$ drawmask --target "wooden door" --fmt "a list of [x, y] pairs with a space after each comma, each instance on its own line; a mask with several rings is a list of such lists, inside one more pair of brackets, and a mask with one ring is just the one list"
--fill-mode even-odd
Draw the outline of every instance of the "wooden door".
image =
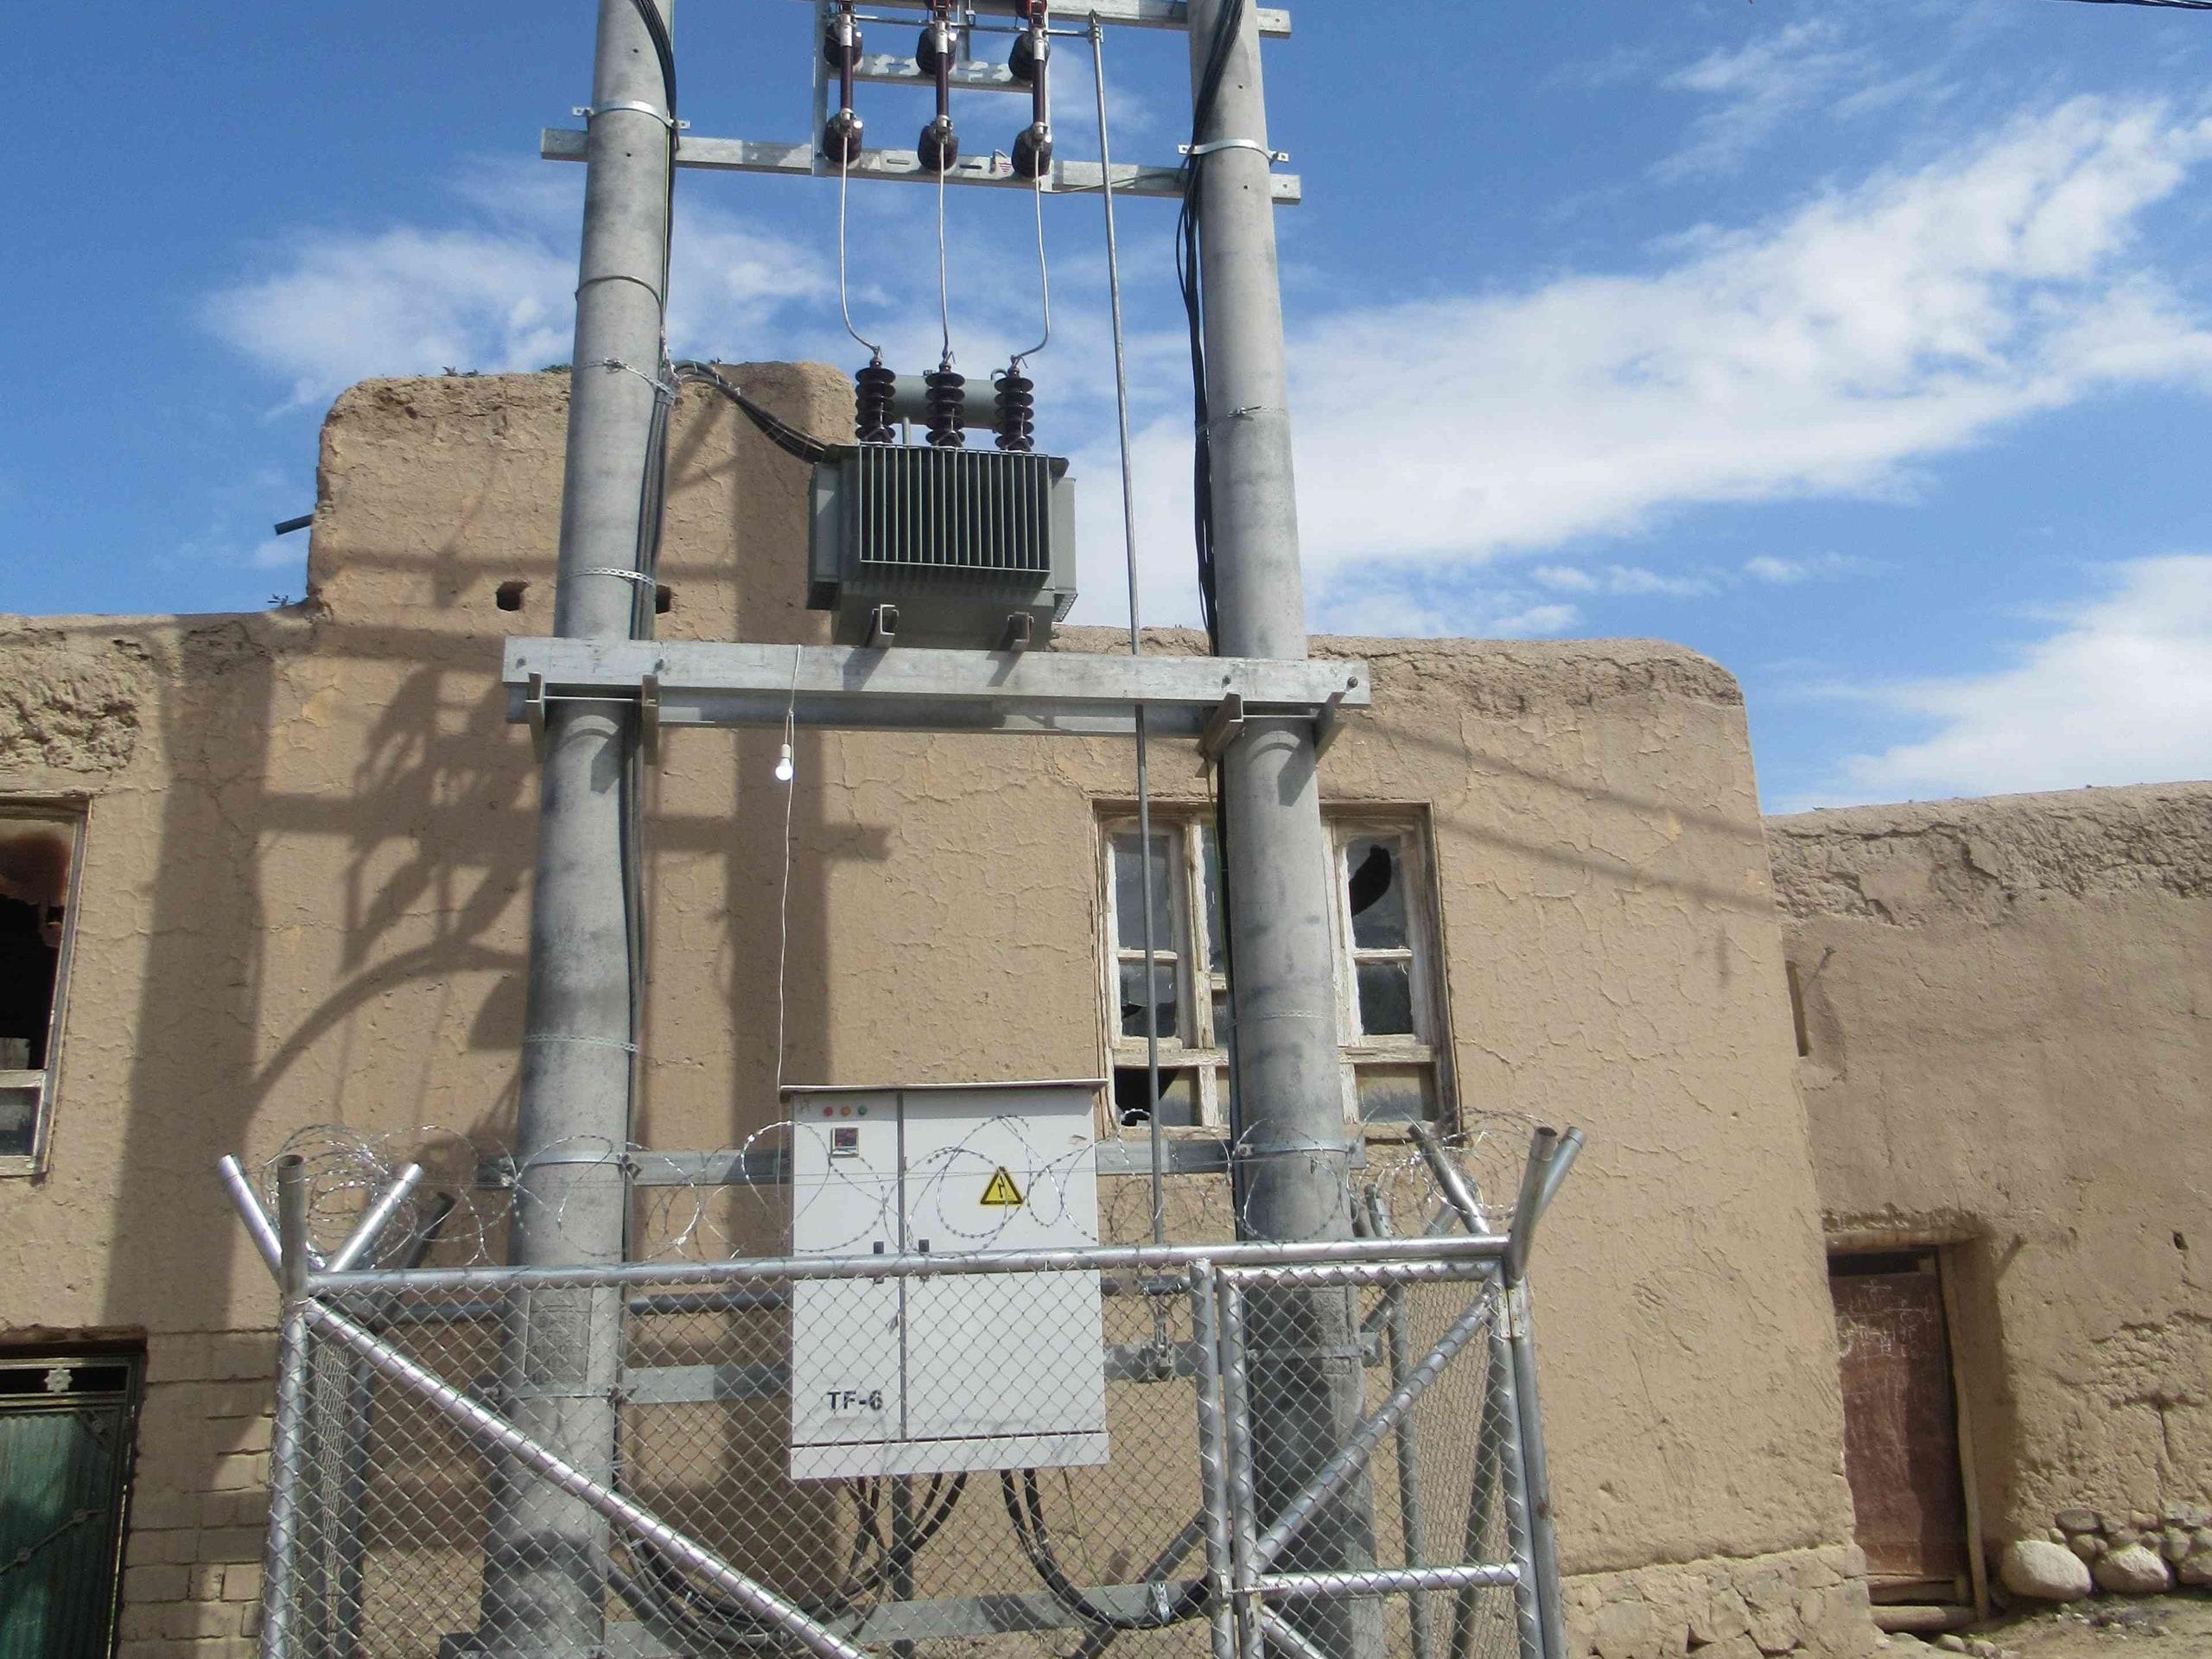
[[1857, 1511], [1856, 1536], [1878, 1596], [1965, 1599], [1969, 1567], [1956, 1407], [1941, 1280], [1936, 1255], [1928, 1252], [1832, 1257], [1829, 1277], [1840, 1351], [1847, 1474]]

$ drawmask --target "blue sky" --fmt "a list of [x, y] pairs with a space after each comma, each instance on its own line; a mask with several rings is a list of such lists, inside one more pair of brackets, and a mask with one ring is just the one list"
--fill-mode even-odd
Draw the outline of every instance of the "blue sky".
[[[1306, 205], [1281, 214], [1313, 623], [1329, 631], [1675, 639], [1712, 654], [1743, 679], [1769, 807], [2212, 776], [2212, 498], [2202, 459], [2212, 368], [2212, 15], [2046, 0], [1586, 0], [1578, 5], [1304, 3], [1294, 41], [1268, 48], [1274, 139], [1306, 182]], [[0, 607], [33, 613], [236, 609], [302, 591], [304, 537], [273, 540], [268, 526], [312, 505], [317, 422], [339, 389], [369, 374], [538, 367], [567, 359], [579, 170], [535, 160], [535, 135], [586, 95], [592, 9], [586, 0], [184, 8], [35, 8], [10, 21], [16, 58], [75, 120], [26, 123], [15, 137], [0, 326]], [[834, 187], [695, 174], [684, 176], [671, 329], [679, 351], [730, 359], [862, 358], [838, 322]], [[1056, 303], [1054, 345], [1035, 359], [1042, 439], [1084, 463], [1086, 620], [1122, 618], [1098, 201], [1078, 196], [1045, 203]], [[1190, 620], [1187, 378], [1170, 269], [1171, 206], [1127, 202], [1121, 224], [1131, 299], [1147, 620]], [[686, 116], [701, 134], [798, 139], [808, 127], [809, 10], [790, 0], [684, 0], [677, 20]], [[971, 376], [1037, 337], [1039, 296], [1027, 199], [957, 191], [948, 203], [957, 346]], [[853, 191], [850, 282], [856, 321], [908, 368], [935, 357], [934, 192], [874, 185]], [[1109, 70], [1117, 156], [1172, 162], [1186, 94], [1179, 37], [1118, 32]], [[1062, 151], [1096, 155], [1087, 65], [1060, 60]], [[911, 145], [925, 111], [903, 89], [864, 89], [872, 142]], [[959, 111], [971, 149], [1011, 143], [1014, 103], [977, 96]], [[869, 48], [911, 50], [906, 26], [874, 26]]]

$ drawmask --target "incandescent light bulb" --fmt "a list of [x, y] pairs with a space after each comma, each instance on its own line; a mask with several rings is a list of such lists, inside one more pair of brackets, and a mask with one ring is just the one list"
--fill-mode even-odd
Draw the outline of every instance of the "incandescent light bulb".
[[781, 746], [780, 755], [775, 769], [774, 776], [779, 783], [790, 784], [795, 777], [795, 768], [792, 747], [788, 742]]

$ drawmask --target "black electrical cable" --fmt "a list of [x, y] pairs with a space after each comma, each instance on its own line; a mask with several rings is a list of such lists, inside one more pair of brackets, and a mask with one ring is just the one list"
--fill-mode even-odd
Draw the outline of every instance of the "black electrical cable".
[[798, 459], [817, 463], [832, 460], [843, 452], [839, 447], [818, 440], [785, 422], [747, 396], [710, 365], [684, 359], [671, 365], [678, 382], [708, 385], [728, 399], [781, 449]]
[[[1212, 478], [1203, 286], [1203, 249], [1200, 233], [1200, 180], [1206, 157], [1197, 153], [1210, 129], [1231, 48], [1243, 19], [1243, 0], [1230, 0], [1218, 13], [1193, 105], [1192, 152], [1185, 162], [1183, 195], [1177, 231], [1177, 270], [1186, 315], [1192, 377], [1194, 435], [1193, 477], [1194, 536], [1202, 614], [1211, 652], [1220, 654], [1221, 638], [1216, 578]], [[1231, 1020], [1229, 1049], [1231, 1093], [1230, 1146], [1240, 1147], [1243, 1130], [1234, 1019], [1236, 992], [1231, 899], [1226, 878], [1231, 825], [1226, 798], [1216, 786], [1212, 790], [1224, 976], [1228, 987]], [[1241, 1173], [1232, 1156], [1231, 1183], [1238, 1181]], [[1241, 1192], [1236, 1197], [1237, 1214], [1244, 1213]]]
[[1211, 123], [1243, 10], [1243, 0], [1230, 0], [1217, 15], [1193, 106], [1192, 150], [1185, 163], [1183, 194], [1177, 229], [1177, 271], [1186, 316], [1193, 385], [1194, 461], [1193, 470], [1194, 527], [1202, 614], [1212, 651], [1218, 654], [1220, 641], [1215, 572], [1210, 434], [1203, 295], [1203, 254], [1199, 222], [1200, 181], [1206, 156], [1198, 154]]
[[673, 119], [677, 112], [677, 73], [672, 44], [665, 22], [654, 0], [632, 0], [653, 46], [663, 81], [669, 116]]
[[[845, 1583], [838, 1594], [842, 1605], [803, 1605], [802, 1611], [818, 1622], [833, 1622], [863, 1595], [879, 1590], [908, 1571], [950, 1518], [963, 1495], [968, 1476], [962, 1472], [947, 1485], [941, 1476], [933, 1478], [925, 1500], [923, 1522], [903, 1544], [886, 1545], [876, 1520], [880, 1501], [873, 1482], [854, 1482], [855, 1505], [861, 1517]], [[747, 1608], [683, 1577], [652, 1545], [634, 1538], [627, 1543], [644, 1575], [617, 1586], [627, 1599], [643, 1599], [658, 1614], [699, 1640], [744, 1643], [786, 1640]], [[863, 1539], [873, 1541], [882, 1558], [864, 1579], [857, 1577]]]
[[1203, 1580], [1193, 1582], [1164, 1612], [1130, 1616], [1099, 1605], [1067, 1576], [1052, 1554], [1049, 1531], [1043, 1516], [1035, 1470], [1021, 1471], [1021, 1496], [1018, 1501], [1014, 1471], [1001, 1471], [1002, 1497], [1018, 1542], [1041, 1581], [1064, 1608], [1096, 1627], [1130, 1632], [1163, 1629], [1199, 1617], [1207, 1610], [1211, 1599], [1211, 1586]]

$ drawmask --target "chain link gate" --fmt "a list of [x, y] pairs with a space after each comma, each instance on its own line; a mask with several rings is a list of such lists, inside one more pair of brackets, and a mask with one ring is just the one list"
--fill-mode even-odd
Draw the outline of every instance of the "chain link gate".
[[[1420, 1237], [1393, 1237], [1387, 1195], [1370, 1186], [1352, 1241], [637, 1263], [593, 1270], [359, 1268], [398, 1201], [387, 1192], [321, 1266], [308, 1244], [302, 1172], [281, 1167], [276, 1226], [232, 1163], [232, 1193], [285, 1290], [262, 1643], [264, 1659], [503, 1659], [506, 1654], [631, 1659], [804, 1651], [836, 1659], [1062, 1655], [1338, 1659], [1346, 1628], [1394, 1659], [1558, 1659], [1562, 1650], [1523, 1277], [1529, 1236], [1577, 1146], [1543, 1135], [1528, 1166], [1512, 1230], [1503, 1233], [1433, 1137], [1422, 1143], [1438, 1202]], [[894, 1289], [902, 1302], [1013, 1323], [1062, 1319], [1071, 1300], [1096, 1303], [1103, 1351], [1008, 1375], [981, 1356], [950, 1379], [971, 1418], [1058, 1404], [1024, 1391], [1103, 1389], [1103, 1437], [1004, 1433], [978, 1467], [957, 1440], [909, 1439], [859, 1456], [869, 1471], [810, 1477], [791, 1399], [793, 1311], [827, 1295], [859, 1312]], [[1251, 1400], [1291, 1357], [1357, 1377], [1357, 1422], [1304, 1424], [1325, 1455], [1291, 1460], [1311, 1475], [1287, 1484], [1252, 1433]], [[515, 1424], [522, 1395], [535, 1414], [613, 1411], [612, 1457], [588, 1468]], [[607, 1392], [542, 1370], [525, 1344], [550, 1307], [584, 1322], [586, 1372], [620, 1379]], [[849, 1353], [856, 1373], [876, 1337], [860, 1316], [805, 1368], [817, 1382]], [[830, 1390], [861, 1446], [891, 1404]], [[1316, 1290], [1343, 1314], [1333, 1347], [1313, 1329]], [[562, 1639], [546, 1640], [548, 1607], [567, 1614]], [[1334, 1510], [1354, 1527], [1314, 1525]]]

